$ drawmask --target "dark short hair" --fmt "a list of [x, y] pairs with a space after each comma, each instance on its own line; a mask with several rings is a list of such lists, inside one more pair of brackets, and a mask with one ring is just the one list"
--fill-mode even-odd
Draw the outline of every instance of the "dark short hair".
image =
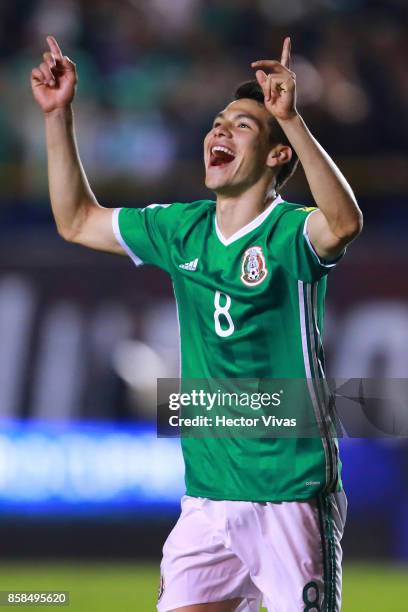
[[[271, 145], [278, 144], [282, 144], [288, 146], [292, 149], [292, 156], [291, 160], [282, 166], [276, 177], [275, 189], [278, 192], [293, 175], [298, 165], [299, 159], [282, 128], [274, 117], [271, 117], [269, 122], [270, 134], [270, 141]], [[262, 88], [256, 80], [250, 80], [239, 85], [234, 94], [234, 100], [247, 99], [253, 99], [264, 106], [264, 94]]]

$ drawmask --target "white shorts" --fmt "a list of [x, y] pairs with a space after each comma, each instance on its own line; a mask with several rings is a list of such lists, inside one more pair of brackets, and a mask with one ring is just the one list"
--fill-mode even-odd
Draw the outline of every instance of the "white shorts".
[[239, 501], [220, 501], [184, 496], [181, 503], [182, 511], [179, 519], [164, 545], [161, 567], [161, 585], [158, 604], [158, 612], [167, 612], [183, 606], [242, 598], [239, 612], [258, 612], [262, 599], [268, 612], [338, 612], [341, 608], [341, 566], [342, 552], [340, 544], [345, 522], [347, 504], [346, 495], [342, 492], [302, 502], [258, 503]]

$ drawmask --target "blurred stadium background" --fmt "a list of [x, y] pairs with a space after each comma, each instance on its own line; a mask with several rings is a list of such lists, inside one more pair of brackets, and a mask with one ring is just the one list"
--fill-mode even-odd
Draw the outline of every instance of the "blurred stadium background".
[[[40, 61], [46, 34], [55, 34], [65, 52], [77, 63], [80, 81], [75, 106], [80, 153], [94, 190], [101, 204], [141, 206], [154, 202], [187, 201], [209, 196], [203, 186], [202, 139], [215, 113], [227, 102], [236, 83], [251, 77], [250, 61], [278, 55], [284, 34], [292, 37], [301, 111], [315, 135], [339, 163], [354, 188], [365, 215], [365, 232], [330, 280], [326, 332], [329, 375], [339, 377], [408, 378], [408, 254], [406, 249], [408, 178], [408, 5], [406, 0], [82, 0], [18, 0], [0, 3], [0, 223], [0, 416], [0, 573], [1, 589], [70, 589], [73, 610], [154, 610], [161, 545], [176, 518], [183, 489], [183, 474], [177, 440], [157, 439], [155, 432], [155, 378], [178, 376], [177, 324], [170, 280], [151, 266], [136, 272], [130, 260], [90, 252], [64, 243], [56, 234], [48, 203], [43, 122], [29, 91], [29, 70]], [[408, 446], [403, 438], [352, 439], [342, 440], [345, 485], [349, 499], [348, 527], [344, 540], [345, 566], [344, 611], [408, 611]], [[290, 200], [307, 204], [312, 201], [300, 170], [283, 195]]]

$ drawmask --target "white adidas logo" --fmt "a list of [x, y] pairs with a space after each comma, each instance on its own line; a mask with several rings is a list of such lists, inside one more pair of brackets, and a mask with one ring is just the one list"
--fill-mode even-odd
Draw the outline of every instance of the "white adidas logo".
[[182, 269], [190, 271], [196, 271], [198, 266], [198, 258], [197, 258], [192, 261], [187, 263], [181, 264], [178, 266]]

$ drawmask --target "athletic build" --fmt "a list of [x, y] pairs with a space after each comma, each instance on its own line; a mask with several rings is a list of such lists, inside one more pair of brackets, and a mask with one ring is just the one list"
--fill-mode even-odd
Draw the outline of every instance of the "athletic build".
[[[164, 268], [172, 277], [179, 309], [183, 378], [195, 377], [246, 378], [307, 378], [316, 422], [322, 435], [317, 439], [255, 440], [182, 439], [186, 468], [186, 495], [182, 501], [182, 515], [163, 548], [161, 596], [158, 611], [204, 612], [257, 611], [262, 598], [269, 611], [279, 612], [341, 609], [341, 539], [345, 518], [345, 499], [341, 483], [337, 445], [321, 407], [324, 364], [321, 342], [326, 275], [362, 229], [362, 216], [349, 185], [332, 160], [311, 135], [296, 108], [296, 76], [290, 69], [290, 40], [285, 38], [281, 61], [264, 60], [253, 63], [257, 81], [240, 86], [233, 101], [218, 114], [203, 144], [207, 186], [217, 195], [216, 202], [205, 200], [186, 204], [154, 205], [141, 209], [108, 209], [99, 205], [87, 182], [76, 147], [71, 106], [77, 81], [75, 66], [60, 50], [54, 38], [48, 37], [49, 51], [44, 54], [44, 62], [32, 71], [33, 94], [45, 115], [51, 204], [59, 232], [66, 240], [108, 252], [129, 255], [137, 265], [148, 263]], [[310, 209], [286, 202], [277, 193], [293, 172], [299, 157], [317, 207]]]

